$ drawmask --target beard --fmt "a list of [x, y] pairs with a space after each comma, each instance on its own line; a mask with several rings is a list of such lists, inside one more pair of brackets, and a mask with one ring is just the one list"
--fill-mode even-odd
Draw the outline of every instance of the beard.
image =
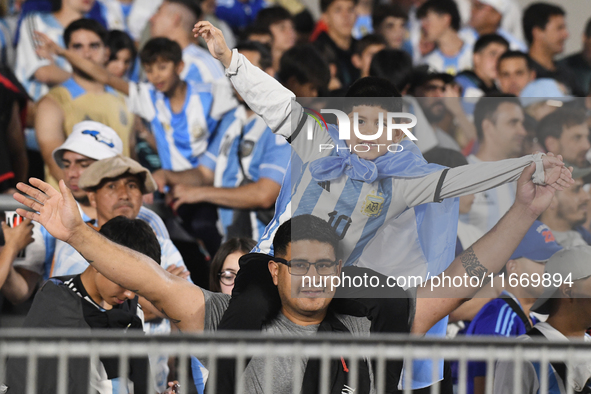
[[443, 103], [434, 103], [434, 104], [424, 109], [424, 113], [427, 119], [430, 123], [437, 123], [442, 120], [444, 119], [446, 112]]

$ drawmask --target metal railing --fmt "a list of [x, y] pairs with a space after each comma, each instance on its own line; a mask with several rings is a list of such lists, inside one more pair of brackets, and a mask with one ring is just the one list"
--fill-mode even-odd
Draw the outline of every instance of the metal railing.
[[[216, 360], [223, 358], [232, 358], [236, 360], [236, 376], [241, 376], [247, 359], [254, 357], [265, 358], [267, 372], [271, 372], [271, 366], [275, 358], [289, 356], [299, 360], [303, 358], [320, 358], [320, 373], [321, 393], [328, 393], [329, 364], [331, 359], [340, 359], [344, 354], [350, 361], [350, 376], [356, 381], [359, 360], [366, 359], [376, 361], [375, 384], [378, 394], [385, 391], [385, 378], [384, 371], [387, 360], [404, 360], [408, 366], [413, 364], [407, 361], [419, 359], [438, 359], [455, 360], [459, 361], [459, 394], [466, 394], [467, 361], [485, 361], [487, 366], [486, 394], [492, 393], [492, 372], [495, 361], [510, 360], [515, 362], [515, 377], [520, 377], [522, 361], [540, 362], [543, 366], [550, 362], [563, 362], [570, 368], [580, 363], [591, 361], [591, 344], [580, 341], [568, 342], [550, 342], [542, 340], [522, 341], [517, 339], [474, 337], [450, 340], [430, 338], [415, 338], [406, 336], [378, 335], [363, 338], [338, 335], [318, 335], [310, 337], [280, 337], [240, 332], [221, 332], [197, 335], [146, 336], [139, 334], [108, 331], [42, 330], [0, 329], [0, 381], [5, 381], [5, 368], [7, 357], [23, 357], [27, 359], [27, 393], [36, 393], [37, 365], [38, 358], [54, 357], [57, 363], [57, 381], [58, 393], [66, 393], [68, 359], [84, 357], [95, 363], [102, 357], [119, 357], [119, 376], [128, 376], [127, 359], [162, 354], [178, 357], [178, 371], [181, 387], [187, 387], [190, 383], [188, 374], [189, 356], [195, 356], [209, 368], [207, 392], [216, 393]], [[548, 372], [541, 376], [541, 394], [548, 391]], [[265, 387], [270, 387], [270, 373], [266, 373]], [[300, 368], [292, 368], [295, 375], [301, 375]], [[238, 392], [245, 387], [239, 380], [237, 386]], [[439, 388], [436, 384], [432, 389], [432, 393], [439, 393]], [[522, 388], [516, 386], [514, 392], [518, 394]], [[294, 376], [294, 381], [302, 380], [301, 376]], [[403, 392], [410, 393], [410, 388], [406, 387]], [[573, 392], [572, 387], [567, 389], [569, 393]], [[89, 384], [88, 393], [93, 392]]]

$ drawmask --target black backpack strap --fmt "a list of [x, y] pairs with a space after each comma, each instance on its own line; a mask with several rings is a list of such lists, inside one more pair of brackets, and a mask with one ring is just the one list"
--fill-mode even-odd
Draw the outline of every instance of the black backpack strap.
[[511, 296], [504, 294], [499, 297], [499, 298], [503, 299], [509, 306], [518, 316], [521, 319], [525, 326], [526, 330], [526, 332], [532, 330], [532, 326], [530, 321], [528, 317], [523, 310], [519, 305]]

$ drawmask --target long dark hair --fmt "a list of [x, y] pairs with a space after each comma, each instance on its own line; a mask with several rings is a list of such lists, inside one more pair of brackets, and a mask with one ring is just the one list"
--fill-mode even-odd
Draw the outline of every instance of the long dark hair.
[[209, 289], [213, 292], [221, 292], [220, 277], [217, 275], [221, 272], [225, 259], [231, 254], [239, 251], [244, 253], [248, 253], [258, 244], [254, 240], [247, 238], [231, 238], [220, 246], [211, 263], [210, 270]]

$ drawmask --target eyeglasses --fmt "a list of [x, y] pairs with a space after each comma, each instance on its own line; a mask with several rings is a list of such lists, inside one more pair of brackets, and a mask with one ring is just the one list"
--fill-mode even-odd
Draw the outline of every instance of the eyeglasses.
[[338, 265], [338, 261], [325, 260], [321, 260], [314, 263], [311, 263], [305, 260], [292, 260], [288, 261], [282, 258], [274, 257], [273, 260], [288, 266], [289, 274], [297, 276], [302, 276], [307, 274], [311, 266], [315, 267], [317, 274], [325, 276], [332, 275], [336, 274]]
[[230, 270], [226, 270], [219, 273], [218, 274], [219, 277], [222, 284], [229, 286], [233, 285], [236, 277], [237, 276], [236, 272]]

